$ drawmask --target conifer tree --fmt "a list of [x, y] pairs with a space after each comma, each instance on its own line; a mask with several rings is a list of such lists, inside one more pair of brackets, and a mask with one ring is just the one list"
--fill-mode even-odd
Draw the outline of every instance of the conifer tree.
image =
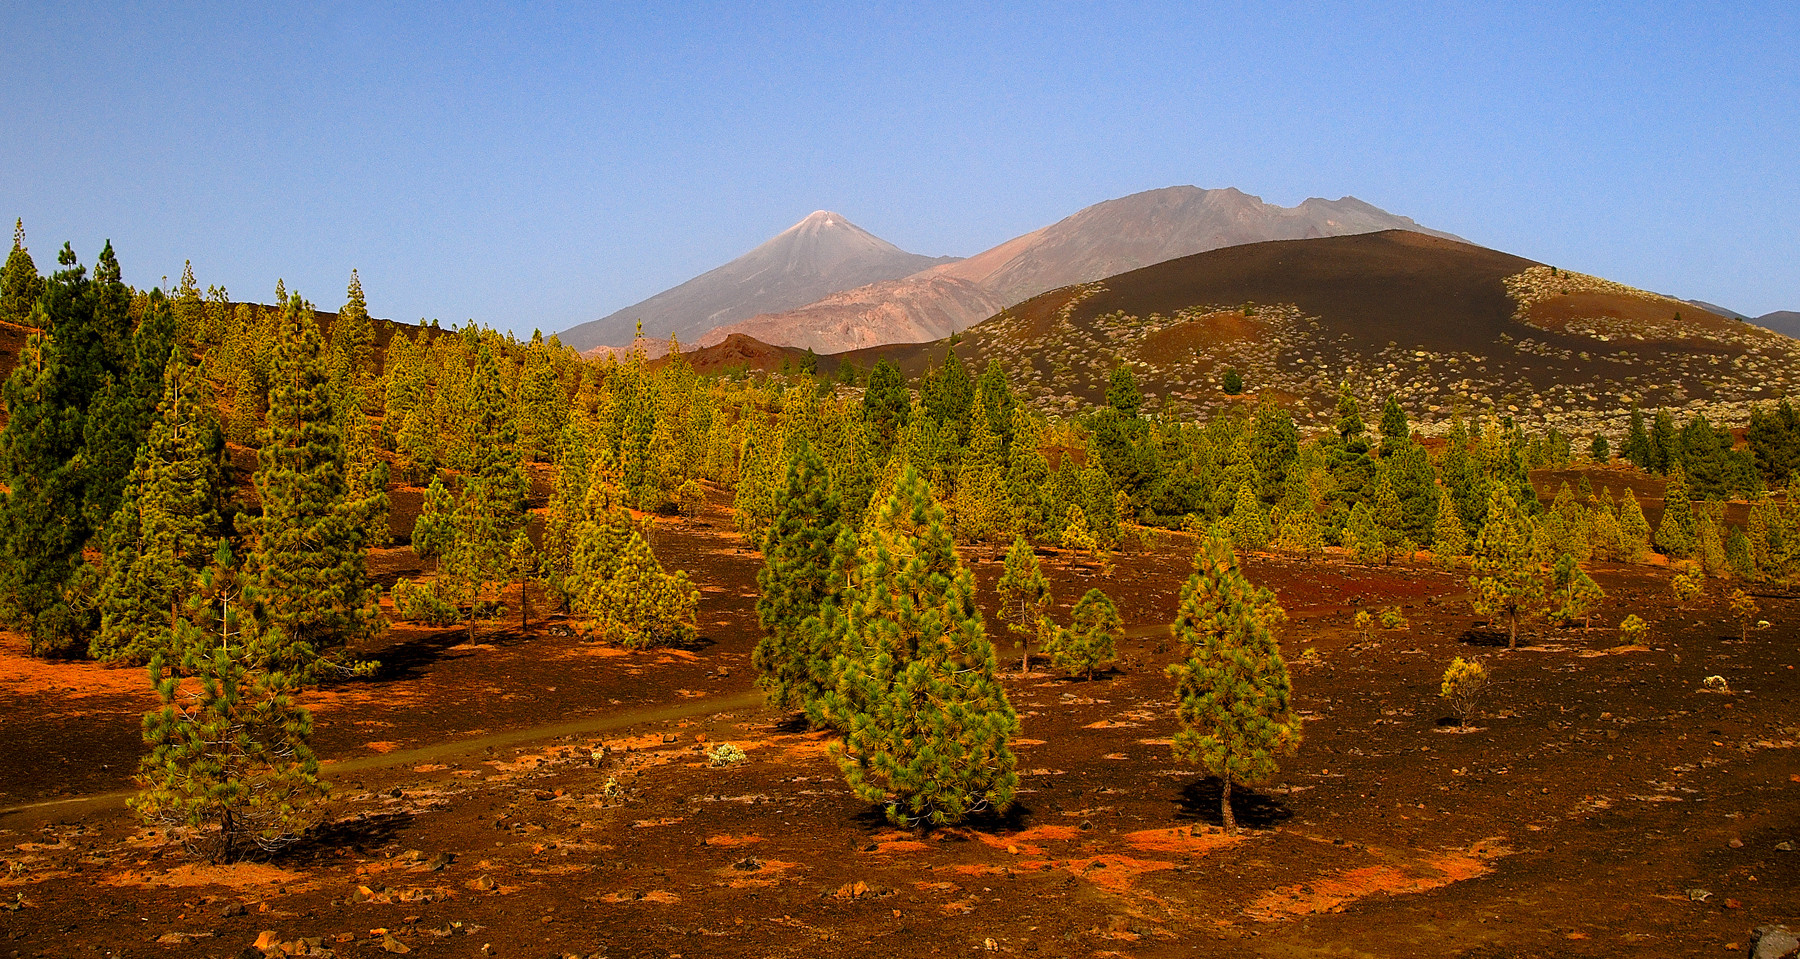
[[1122, 632], [1122, 622], [1115, 605], [1103, 591], [1093, 588], [1087, 592], [1072, 610], [1070, 627], [1056, 632], [1053, 646], [1047, 652], [1056, 666], [1070, 676], [1082, 676], [1091, 681], [1096, 670], [1109, 668], [1117, 656], [1117, 640]]
[[1441, 566], [1450, 567], [1468, 552], [1468, 537], [1453, 499], [1448, 490], [1440, 487], [1438, 492], [1439, 502], [1432, 537], [1432, 551], [1434, 560]]
[[830, 594], [835, 548], [842, 525], [840, 502], [832, 490], [823, 464], [807, 442], [799, 439], [797, 450], [788, 465], [782, 505], [763, 542], [764, 564], [758, 574], [759, 596], [755, 606], [764, 634], [753, 653], [752, 662], [758, 672], [757, 684], [766, 691], [770, 705], [783, 711], [803, 708], [806, 700], [818, 694], [810, 683], [817, 670], [801, 627], [808, 618], [815, 617]]
[[353, 269], [347, 289], [347, 298], [331, 327], [331, 347], [337, 374], [341, 377], [355, 406], [360, 409], [375, 402], [374, 387], [376, 368], [374, 354], [375, 333], [357, 271]]
[[6, 620], [28, 634], [32, 655], [69, 655], [79, 653], [85, 640], [86, 622], [64, 599], [63, 587], [73, 574], [87, 532], [80, 520], [83, 491], [77, 454], [81, 441], [79, 412], [64, 401], [68, 377], [63, 355], [52, 331], [32, 334], [3, 390], [9, 418], [0, 435], [0, 460], [7, 490], [0, 507], [0, 606]]
[[845, 640], [830, 708], [847, 730], [843, 745], [832, 752], [853, 790], [863, 799], [882, 805], [889, 821], [904, 827], [951, 824], [984, 810], [1004, 811], [1011, 805], [1016, 787], [1016, 762], [1009, 745], [1019, 722], [995, 676], [994, 654], [974, 598], [973, 579], [954, 550], [944, 514], [916, 469], [905, 468], [865, 543], [845, 617]]
[[[309, 820], [307, 806], [328, 793], [309, 743], [312, 730], [310, 714], [294, 701], [299, 682], [293, 674], [267, 668], [293, 646], [263, 614], [254, 587], [235, 568], [228, 546], [221, 544], [184, 616], [176, 621], [174, 645], [181, 658], [158, 652], [148, 670], [163, 706], [144, 717], [144, 738], [151, 751], [142, 760], [137, 777], [142, 789], [130, 804], [142, 819], [169, 829], [192, 851], [216, 863], [272, 851], [296, 838]], [[177, 677], [183, 673], [199, 677], [197, 686], [184, 687]]]
[[44, 291], [45, 284], [25, 246], [25, 236], [20, 218], [15, 222], [14, 242], [5, 264], [0, 270], [0, 321], [23, 327], [35, 326], [32, 317], [38, 300]]
[[1582, 620], [1585, 628], [1595, 606], [1606, 595], [1586, 572], [1580, 568], [1573, 556], [1564, 553], [1557, 561], [1553, 569], [1551, 579], [1552, 604], [1551, 615], [1565, 625], [1573, 624], [1577, 620]]
[[1064, 526], [1060, 536], [1061, 546], [1073, 552], [1094, 555], [1099, 552], [1099, 544], [1089, 524], [1085, 513], [1079, 505], [1071, 505], [1068, 510]]
[[1340, 535], [1341, 543], [1350, 553], [1354, 561], [1360, 564], [1373, 564], [1385, 554], [1384, 533], [1367, 504], [1358, 501], [1351, 509]]
[[1006, 471], [1000, 437], [992, 428], [984, 393], [977, 392], [970, 414], [969, 446], [962, 458], [950, 507], [958, 531], [970, 540], [993, 539], [1006, 533], [1009, 519], [1004, 483]]
[[1645, 427], [1644, 419], [1641, 409], [1634, 403], [1632, 409], [1630, 423], [1626, 439], [1620, 451], [1621, 457], [1641, 469], [1647, 471], [1653, 468], [1655, 457], [1649, 434]]
[[1473, 553], [1474, 572], [1469, 581], [1476, 612], [1504, 622], [1508, 631], [1508, 648], [1516, 648], [1519, 624], [1538, 612], [1543, 603], [1543, 588], [1538, 568], [1531, 555], [1531, 523], [1519, 508], [1505, 485], [1495, 484], [1490, 493], [1487, 520], [1477, 538]]
[[1384, 564], [1392, 562], [1393, 555], [1397, 552], [1410, 552], [1414, 544], [1407, 538], [1403, 506], [1394, 486], [1394, 472], [1386, 461], [1378, 468], [1376, 483], [1369, 501], [1369, 511], [1374, 533], [1379, 539], [1381, 557]]
[[903, 377], [898, 368], [884, 358], [878, 361], [871, 372], [864, 394], [861, 408], [863, 421], [873, 428], [877, 448], [883, 456], [891, 448], [898, 433], [910, 421], [911, 399]]
[[1628, 488], [1624, 493], [1619, 505], [1620, 549], [1622, 561], [1630, 563], [1642, 562], [1650, 547], [1650, 527], [1634, 494]]
[[[145, 303], [143, 319], [124, 345], [120, 359], [124, 365], [110, 372], [89, 405], [84, 419], [82, 459], [86, 481], [84, 516], [89, 529], [101, 530], [118, 507], [126, 481], [134, 466], [135, 455], [151, 425], [155, 410], [164, 392], [164, 374], [176, 344], [175, 329], [168, 303], [158, 291], [152, 291]], [[197, 389], [191, 397], [197, 402], [204, 402]]]
[[122, 504], [109, 523], [105, 546], [105, 571], [100, 590], [101, 624], [89, 652], [102, 661], [140, 665], [162, 650], [200, 572], [212, 561], [216, 548], [221, 482], [218, 458], [210, 447], [217, 429], [204, 402], [199, 373], [176, 348], [168, 361], [163, 397], [144, 445], [140, 447]]
[[329, 669], [345, 667], [345, 646], [378, 630], [377, 589], [367, 575], [365, 550], [367, 503], [350, 500], [342, 440], [332, 406], [323, 345], [310, 304], [297, 295], [289, 295], [282, 314], [268, 421], [253, 482], [262, 506], [261, 515], [240, 520], [252, 546], [246, 564], [281, 642], [259, 645], [258, 652], [272, 657], [267, 668], [290, 674], [301, 683], [317, 682]]
[[1656, 545], [1670, 558], [1683, 559], [1693, 556], [1696, 546], [1697, 525], [1683, 471], [1678, 464], [1670, 470], [1664, 496], [1664, 511], [1656, 533]]
[[696, 632], [694, 618], [700, 596], [683, 570], [668, 574], [655, 558], [648, 544], [637, 530], [632, 530], [619, 553], [612, 574], [592, 594], [590, 609], [601, 637], [633, 649], [679, 644], [692, 639]]
[[1252, 585], [1241, 572], [1229, 544], [1215, 537], [1203, 538], [1195, 555], [1195, 571], [1184, 586], [1172, 634], [1185, 648], [1185, 658], [1167, 669], [1176, 682], [1177, 715], [1181, 726], [1172, 746], [1177, 760], [1195, 763], [1222, 781], [1221, 811], [1225, 827], [1234, 834], [1238, 828], [1231, 802], [1233, 784], [1256, 785], [1275, 775], [1278, 756], [1294, 754], [1303, 735], [1301, 718], [1292, 708], [1289, 675], [1273, 631], [1286, 617], [1271, 591]]
[[1260, 550], [1267, 547], [1270, 537], [1269, 524], [1252, 482], [1246, 482], [1239, 486], [1233, 509], [1225, 524], [1227, 530], [1237, 548], [1246, 551]]
[[1015, 643], [1023, 649], [1022, 672], [1028, 672], [1032, 640], [1043, 636], [1046, 631], [1044, 618], [1051, 601], [1050, 587], [1035, 552], [1023, 535], [1016, 537], [1006, 556], [1002, 576], [995, 586], [1000, 600], [998, 617], [1016, 637]]

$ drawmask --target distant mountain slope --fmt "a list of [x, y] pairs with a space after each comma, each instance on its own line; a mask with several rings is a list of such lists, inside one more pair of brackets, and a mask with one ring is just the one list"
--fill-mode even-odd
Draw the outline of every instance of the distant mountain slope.
[[685, 343], [718, 326], [733, 323], [758, 314], [791, 309], [847, 289], [910, 275], [929, 267], [954, 262], [955, 258], [911, 254], [857, 227], [837, 213], [818, 211], [737, 259], [639, 303], [558, 334], [562, 342], [582, 352], [601, 346], [628, 346], [641, 319], [646, 338], [666, 341], [672, 333]]
[[[1690, 304], [1468, 244], [1407, 231], [1232, 246], [1041, 294], [966, 331], [954, 349], [969, 364], [1000, 361], [1033, 405], [1051, 412], [1072, 412], [1103, 397], [1108, 374], [1120, 361], [1133, 365], [1151, 410], [1211, 411], [1268, 400], [1287, 406], [1315, 429], [1331, 423], [1334, 396], [1343, 381], [1368, 401], [1395, 394], [1417, 423], [1445, 423], [1456, 409], [1472, 414], [1492, 409], [1538, 426], [1554, 425], [1573, 435], [1598, 427], [1617, 433], [1633, 401], [1741, 422], [1750, 404], [1800, 392], [1800, 344], [1757, 327], [1711, 314]], [[885, 356], [915, 374], [944, 357], [946, 342], [861, 350], [831, 359], [866, 368]], [[1221, 382], [1227, 369], [1239, 370], [1247, 387], [1243, 396], [1225, 396]]]
[[1776, 311], [1749, 320], [1749, 322], [1792, 338], [1800, 339], [1800, 312], [1792, 311]]
[[1421, 227], [1408, 217], [1393, 215], [1349, 196], [1335, 201], [1310, 199], [1291, 209], [1270, 204], [1236, 190], [1178, 186], [1139, 193], [1090, 206], [1062, 220], [971, 257], [903, 279], [837, 294], [826, 301], [761, 316], [709, 332], [700, 342], [714, 343], [737, 331], [762, 340], [834, 352], [876, 344], [906, 342], [922, 336], [931, 340], [969, 327], [994, 313], [994, 304], [1011, 305], [1056, 287], [1089, 281], [1176, 258], [1223, 247], [1271, 240], [1337, 236], [1400, 228], [1449, 239], [1456, 237]]

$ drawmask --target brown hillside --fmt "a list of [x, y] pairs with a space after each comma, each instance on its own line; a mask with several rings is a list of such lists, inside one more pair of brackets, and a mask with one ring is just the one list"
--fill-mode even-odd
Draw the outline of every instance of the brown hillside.
[[[1457, 408], [1469, 414], [1493, 408], [1536, 426], [1554, 425], [1570, 433], [1622, 430], [1631, 401], [1738, 422], [1750, 404], [1795, 392], [1800, 356], [1794, 341], [1678, 301], [1463, 243], [1404, 230], [1233, 246], [1042, 294], [1001, 313], [963, 334], [955, 349], [966, 362], [1003, 361], [1037, 407], [1066, 413], [1102, 397], [1107, 373], [1121, 361], [1132, 364], [1152, 408], [1203, 411], [1274, 398], [1320, 424], [1329, 417], [1338, 384], [1347, 380], [1366, 401], [1396, 394], [1418, 423], [1445, 422]], [[941, 359], [947, 344], [943, 342], [847, 353], [861, 367], [885, 355], [913, 374]], [[1227, 398], [1219, 387], [1225, 370], [1236, 368], [1245, 378], [1247, 395]]]

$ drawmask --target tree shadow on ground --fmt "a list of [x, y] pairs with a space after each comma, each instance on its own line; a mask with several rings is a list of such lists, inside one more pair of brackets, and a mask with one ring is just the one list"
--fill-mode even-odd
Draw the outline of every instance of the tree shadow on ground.
[[398, 811], [368, 815], [363, 815], [322, 823], [312, 828], [297, 841], [277, 854], [272, 861], [285, 866], [318, 866], [339, 855], [346, 853], [362, 854], [396, 843], [402, 832], [414, 824], [414, 816], [411, 812]]
[[812, 731], [812, 727], [804, 712], [789, 714], [773, 724], [773, 730], [776, 734], [785, 735], [800, 734]]
[[[1231, 803], [1235, 819], [1240, 827], [1259, 828], [1272, 827], [1291, 818], [1293, 813], [1283, 801], [1237, 784], [1233, 789]], [[1189, 784], [1182, 790], [1176, 817], [1185, 820], [1196, 820], [1216, 826], [1223, 826], [1221, 803], [1223, 792], [1222, 781], [1217, 777], [1205, 777]]]
[[[916, 838], [924, 840], [940, 833], [950, 838], [968, 838], [955, 830], [972, 830], [989, 833], [1015, 832], [1024, 829], [1034, 811], [1017, 802], [1003, 812], [986, 809], [969, 816], [961, 822], [945, 826], [922, 825], [911, 830]], [[884, 806], [871, 805], [851, 817], [860, 829], [872, 839], [873, 835], [880, 832], [904, 828], [893, 823], [887, 818]]]
[[1458, 640], [1461, 644], [1489, 648], [1505, 648], [1508, 644], [1508, 633], [1502, 630], [1487, 628], [1472, 627], [1462, 633]]

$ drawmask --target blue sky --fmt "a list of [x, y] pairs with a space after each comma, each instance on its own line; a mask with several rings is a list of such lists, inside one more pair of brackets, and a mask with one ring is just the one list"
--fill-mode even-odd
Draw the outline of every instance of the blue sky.
[[0, 217], [22, 217], [41, 270], [68, 239], [87, 263], [110, 236], [132, 284], [154, 286], [192, 260], [201, 285], [224, 284], [236, 298], [270, 300], [277, 277], [324, 308], [336, 308], [355, 266], [377, 315], [553, 332], [608, 313], [728, 261], [816, 209], [830, 209], [914, 253], [968, 255], [1103, 200], [1164, 185], [1233, 186], [1280, 204], [1348, 194], [1490, 247], [1753, 314], [1800, 305], [1800, 4], [1585, 4], [813, 4], [65, 4], [4, 2], [0, 61]]

